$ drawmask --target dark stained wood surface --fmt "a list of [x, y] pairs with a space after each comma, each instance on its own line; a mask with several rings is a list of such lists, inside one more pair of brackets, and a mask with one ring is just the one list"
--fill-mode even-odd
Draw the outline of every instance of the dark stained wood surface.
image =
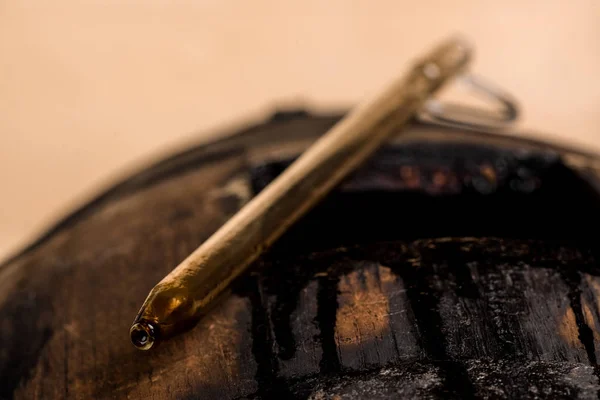
[[[529, 153], [465, 144], [418, 144], [388, 148], [283, 238], [253, 271], [235, 283], [232, 294], [195, 328], [147, 353], [137, 350], [129, 343], [128, 328], [150, 288], [281, 170], [301, 147], [336, 121], [334, 117], [279, 116], [273, 121], [221, 142], [176, 156], [125, 181], [74, 215], [20, 255], [0, 266], [0, 398], [39, 399], [199, 398], [204, 399], [265, 398], [334, 399], [455, 398], [598, 398], [600, 387], [597, 361], [600, 354], [600, 278], [595, 232], [585, 232], [598, 224], [598, 200], [575, 174], [564, 167], [552, 153]], [[295, 143], [282, 159], [284, 144]]]

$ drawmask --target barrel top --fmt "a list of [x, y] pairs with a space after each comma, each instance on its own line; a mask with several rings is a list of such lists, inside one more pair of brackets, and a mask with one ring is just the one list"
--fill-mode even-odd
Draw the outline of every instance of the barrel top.
[[128, 328], [149, 290], [284, 168], [310, 142], [338, 120], [339, 116], [314, 117], [294, 114], [277, 118], [222, 140], [178, 154], [128, 178], [64, 220], [27, 249], [0, 266], [0, 398], [306, 398], [485, 397], [510, 398], [594, 397], [600, 388], [596, 370], [600, 327], [600, 282], [595, 238], [583, 233], [581, 225], [596, 225], [598, 201], [586, 181], [569, 169], [553, 151], [532, 151], [479, 143], [415, 141], [390, 145], [293, 229], [247, 274], [237, 281], [231, 294], [197, 326], [150, 352], [140, 352], [129, 343]]

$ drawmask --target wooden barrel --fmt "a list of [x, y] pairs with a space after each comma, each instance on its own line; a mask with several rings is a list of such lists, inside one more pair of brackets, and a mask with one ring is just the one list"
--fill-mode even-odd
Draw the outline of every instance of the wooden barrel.
[[517, 139], [504, 140], [480, 133], [421, 125], [395, 140], [288, 233], [233, 288], [232, 293], [193, 329], [148, 352], [137, 351], [129, 341], [128, 329], [147, 293], [157, 282], [269, 182], [309, 144], [341, 117], [297, 113], [279, 113], [271, 120], [208, 145], [177, 154], [120, 183], [60, 223], [28, 248], [0, 266], [0, 399], [142, 399], [253, 399], [540, 398], [597, 398], [600, 393], [600, 374], [597, 363], [600, 350], [600, 271], [598, 267], [597, 227], [600, 218], [596, 158]]

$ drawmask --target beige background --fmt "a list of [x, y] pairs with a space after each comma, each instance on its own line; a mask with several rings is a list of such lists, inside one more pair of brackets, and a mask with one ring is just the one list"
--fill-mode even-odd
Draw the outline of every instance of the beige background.
[[509, 90], [519, 98], [525, 109], [523, 125], [555, 137], [571, 138], [581, 145], [599, 149], [600, 107], [600, 1], [594, 0], [485, 1], [481, 0], [428, 1], [324, 0], [317, 1], [147, 0], [4, 0], [0, 6], [0, 258], [32, 238], [40, 229], [118, 178], [171, 151], [208, 138], [220, 128], [260, 118], [280, 103], [304, 102], [313, 108], [350, 106], [397, 75], [413, 57], [444, 36], [458, 32], [467, 35], [478, 48], [473, 69]]

